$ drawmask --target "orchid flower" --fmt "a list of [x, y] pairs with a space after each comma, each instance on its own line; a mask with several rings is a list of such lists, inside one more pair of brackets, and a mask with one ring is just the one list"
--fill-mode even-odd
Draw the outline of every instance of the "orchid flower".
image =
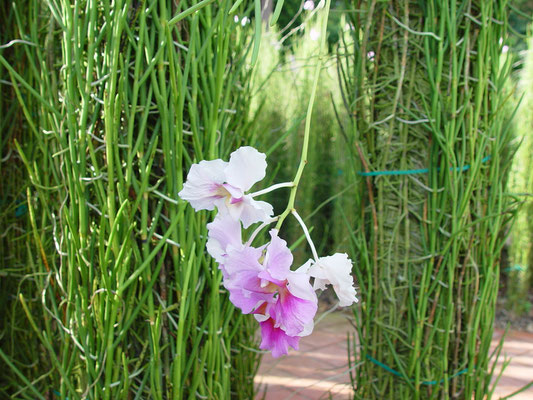
[[[313, 325], [313, 319], [318, 308], [316, 295], [309, 281], [309, 275], [301, 271], [291, 271], [290, 267], [293, 261], [293, 257], [284, 240], [280, 239], [277, 234], [277, 229], [270, 230], [271, 241], [265, 249], [246, 246], [239, 249], [234, 248], [229, 250], [223, 257], [225, 276], [224, 285], [230, 294], [230, 299], [234, 305], [241, 309], [244, 314], [254, 313], [266, 335], [263, 340], [262, 346], [273, 350], [273, 356], [287, 354], [287, 344], [294, 348], [298, 340], [287, 338], [307, 335], [311, 333]], [[276, 337], [285, 345], [276, 342]]]
[[315, 290], [322, 290], [326, 289], [326, 285], [331, 284], [339, 300], [339, 305], [343, 307], [349, 306], [353, 303], [359, 301], [356, 297], [356, 291], [353, 285], [353, 278], [351, 275], [352, 263], [347, 254], [343, 253], [337, 253], [331, 256], [323, 257], [319, 258], [315, 261], [310, 260], [304, 264], [309, 275], [315, 278], [313, 286]]
[[256, 222], [268, 220], [273, 214], [273, 207], [267, 202], [254, 200], [253, 196], [245, 193], [257, 182], [264, 179], [267, 165], [265, 154], [261, 153], [253, 147], [245, 146], [231, 153], [229, 163], [219, 159], [208, 161], [203, 161], [192, 165], [183, 188], [179, 193], [180, 198], [189, 202], [196, 211], [203, 210], [213, 210], [216, 206], [220, 213], [228, 213], [234, 220], [241, 220], [245, 228]]
[[[297, 187], [295, 182], [279, 183], [254, 193], [247, 193], [254, 184], [265, 177], [266, 165], [266, 156], [252, 147], [242, 147], [231, 154], [229, 162], [220, 160], [202, 161], [192, 166], [179, 196], [190, 203], [195, 210], [212, 210], [216, 207], [219, 212], [212, 223], [207, 224], [208, 238], [206, 245], [207, 251], [219, 265], [223, 275], [223, 285], [228, 290], [230, 301], [245, 314], [253, 314], [260, 325], [262, 337], [260, 348], [271, 351], [274, 358], [288, 353], [289, 346], [297, 350], [300, 338], [309, 335], [314, 327], [314, 317], [319, 307], [315, 290], [324, 290], [328, 284], [332, 285], [339, 299], [339, 306], [348, 306], [357, 301], [356, 292], [351, 274], [351, 262], [346, 254], [337, 253], [332, 256], [319, 258], [305, 223], [290, 203], [285, 212], [273, 219], [273, 207], [268, 203], [254, 200], [254, 197], [285, 187]], [[279, 226], [290, 211], [300, 223], [314, 258], [292, 272], [293, 256], [285, 241], [279, 238], [277, 228], [269, 231], [271, 239], [268, 244], [255, 248], [252, 244], [257, 235], [265, 226], [277, 220]], [[246, 228], [257, 222], [263, 222], [249, 237], [243, 244], [242, 227]], [[314, 286], [310, 282], [310, 277], [314, 277]]]

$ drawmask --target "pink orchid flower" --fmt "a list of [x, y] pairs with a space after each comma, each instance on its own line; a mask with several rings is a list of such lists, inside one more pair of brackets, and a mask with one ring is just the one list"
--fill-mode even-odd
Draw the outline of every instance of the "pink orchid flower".
[[277, 234], [277, 230], [270, 230], [271, 240], [266, 249], [244, 246], [240, 249], [232, 248], [223, 257], [223, 261], [225, 274], [224, 285], [229, 292], [231, 302], [246, 314], [253, 313], [260, 323], [265, 336], [262, 343], [263, 348], [273, 350], [273, 356], [287, 354], [288, 345], [296, 348], [298, 341], [294, 338], [310, 334], [313, 327], [313, 320], [317, 310], [317, 297], [309, 281], [309, 275], [301, 271], [291, 271], [290, 267], [293, 261], [293, 257], [284, 240], [280, 239]]
[[180, 198], [189, 202], [196, 211], [203, 210], [213, 210], [216, 206], [220, 213], [229, 213], [235, 220], [241, 220], [245, 228], [256, 222], [268, 220], [273, 214], [273, 209], [271, 205], [263, 201], [254, 200], [253, 196], [245, 193], [257, 182], [264, 179], [267, 165], [265, 154], [261, 153], [252, 147], [246, 146], [240, 148], [232, 153], [228, 163], [219, 159], [209, 161], [205, 161], [192, 165], [183, 188], [179, 193]]

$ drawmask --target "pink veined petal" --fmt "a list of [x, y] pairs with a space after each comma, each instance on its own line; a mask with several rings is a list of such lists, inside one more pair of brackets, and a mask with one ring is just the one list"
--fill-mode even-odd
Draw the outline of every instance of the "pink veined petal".
[[230, 301], [245, 314], [251, 313], [264, 302], [271, 300], [274, 295], [273, 293], [264, 292], [264, 288], [261, 287], [261, 281], [257, 278], [257, 274], [251, 270], [246, 270], [228, 276], [223, 282], [224, 286], [228, 291], [230, 295]]
[[192, 165], [183, 188], [178, 194], [180, 198], [189, 202], [196, 211], [203, 210], [213, 210], [215, 205], [215, 201], [223, 196], [218, 192], [226, 178], [224, 171], [228, 163], [219, 159], [208, 161], [204, 160], [197, 164]]
[[229, 163], [225, 169], [226, 181], [234, 187], [239, 188], [243, 191], [247, 191], [251, 188], [253, 184], [261, 180], [265, 177], [267, 164], [266, 161], [266, 155], [260, 152], [254, 148], [249, 146], [245, 146], [238, 149], [231, 154]]
[[262, 340], [260, 345], [260, 349], [265, 350], [270, 350], [272, 354], [275, 358], [288, 354], [289, 346], [298, 351], [298, 347], [300, 336], [290, 336], [280, 328], [276, 327], [272, 319], [269, 319], [260, 323]]
[[228, 251], [228, 247], [230, 246], [237, 249], [243, 247], [241, 235], [241, 226], [239, 221], [232, 218], [228, 214], [218, 213], [213, 222], [207, 224], [208, 232], [208, 239], [206, 246], [208, 253], [219, 263], [225, 262], [224, 257]]
[[274, 296], [275, 288], [262, 286], [262, 281], [258, 275], [264, 268], [258, 261], [262, 254], [262, 249], [258, 249], [251, 247], [245, 247], [239, 250], [231, 249], [225, 257], [224, 266], [226, 274], [224, 281], [224, 285], [230, 293], [230, 299], [233, 304], [239, 308], [246, 314], [251, 312], [262, 302], [267, 301], [271, 301]]
[[282, 327], [288, 335], [293, 336], [299, 335], [305, 330], [306, 326], [312, 322], [316, 313], [318, 307], [317, 302], [301, 299], [293, 295], [286, 289], [284, 290], [280, 290], [280, 296], [277, 302], [270, 309], [270, 313], [272, 317], [280, 327]]
[[285, 241], [278, 236], [278, 231], [275, 229], [270, 230], [271, 241], [267, 248], [267, 253], [265, 259], [265, 267], [272, 278], [282, 281], [286, 279], [290, 272], [290, 267], [293, 261], [293, 256]]

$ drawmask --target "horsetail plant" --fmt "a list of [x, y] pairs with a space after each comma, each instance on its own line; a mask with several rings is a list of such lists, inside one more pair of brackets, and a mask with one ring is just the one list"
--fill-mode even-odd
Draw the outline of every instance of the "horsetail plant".
[[[15, 256], [32, 267], [12, 276], [22, 288], [12, 295], [11, 334], [32, 328], [28, 346], [3, 346], [0, 355], [10, 371], [2, 392], [24, 398], [67, 398], [71, 399], [174, 398], [246, 399], [254, 397], [253, 377], [259, 361], [252, 318], [238, 314], [220, 286], [222, 276], [204, 250], [207, 238], [206, 213], [196, 214], [178, 198], [187, 169], [197, 160], [224, 157], [239, 144], [253, 142], [248, 129], [249, 81], [245, 57], [250, 48], [248, 37], [234, 18], [234, 14], [249, 15], [247, 3], [224, 1], [181, 2], [148, 0], [92, 1], [26, 0], [9, 3], [3, 10], [15, 32], [13, 47], [21, 57], [11, 57], [9, 49], [0, 49], [1, 85], [9, 85], [12, 101], [17, 100], [24, 119], [9, 143], [1, 142], [21, 158], [30, 183], [19, 187], [28, 208], [28, 233], [20, 237], [21, 246]], [[15, 320], [23, 314], [25, 323]]]
[[346, 129], [347, 145], [351, 150], [358, 191], [352, 237], [353, 253], [357, 255], [355, 269], [362, 300], [361, 308], [355, 309], [357, 340], [352, 341], [353, 384], [356, 399], [428, 399], [445, 398], [484, 399], [490, 392], [491, 373], [489, 355], [498, 287], [500, 254], [505, 238], [504, 230], [514, 216], [513, 200], [504, 192], [504, 179], [510, 165], [509, 143], [512, 137], [504, 105], [510, 94], [504, 90], [510, 70], [510, 59], [501, 56], [506, 36], [506, 1], [471, 1], [437, 0], [422, 2], [405, 0], [346, 2], [351, 11], [338, 56], [345, 105], [352, 122]]
[[[302, 336], [309, 333], [317, 306], [315, 292], [331, 283], [344, 307], [356, 300], [349, 258], [342, 254], [319, 258], [304, 222], [295, 209], [296, 193], [307, 159], [312, 111], [322, 64], [316, 63], [306, 121], [301, 158], [294, 181], [246, 194], [252, 183], [265, 176], [265, 155], [246, 145], [233, 152], [228, 164], [222, 161], [232, 149], [255, 142], [247, 117], [250, 99], [247, 54], [251, 50], [251, 64], [257, 63], [260, 35], [260, 0], [253, 1], [256, 23], [253, 45], [234, 18], [249, 15], [248, 2], [213, 1], [181, 2], [146, 0], [91, 1], [29, 0], [9, 4], [8, 12], [17, 32], [19, 59], [0, 53], [0, 65], [10, 78], [7, 82], [26, 124], [5, 146], [18, 154], [29, 182], [21, 186], [28, 209], [26, 235], [33, 240], [21, 248], [32, 269], [32, 275], [21, 269], [20, 284], [25, 283], [13, 298], [10, 322], [34, 331], [24, 352], [11, 344], [0, 355], [10, 371], [3, 393], [28, 398], [107, 399], [132, 398], [170, 398], [249, 399], [254, 397], [253, 376], [259, 362], [254, 323], [250, 316], [236, 312], [234, 304], [245, 313], [254, 313], [263, 333], [260, 347], [280, 356]], [[292, 254], [276, 233], [290, 214], [301, 224], [314, 257], [297, 271], [290, 271]], [[290, 187], [288, 205], [278, 217], [272, 220], [273, 207], [253, 198], [282, 187]], [[274, 221], [270, 244], [257, 248], [250, 247], [260, 231]], [[215, 220], [206, 226], [209, 213], [196, 213], [179, 198], [178, 193], [198, 210], [219, 210]], [[241, 241], [241, 220], [244, 227], [264, 221], [245, 243]], [[330, 0], [320, 14], [323, 50]], [[278, 0], [272, 21], [278, 18], [283, 2]], [[204, 251], [204, 247], [222, 267], [220, 272]], [[257, 275], [246, 280], [240, 279], [251, 272]], [[27, 68], [21, 69], [18, 61], [23, 58]], [[24, 313], [24, 324], [15, 319]]]

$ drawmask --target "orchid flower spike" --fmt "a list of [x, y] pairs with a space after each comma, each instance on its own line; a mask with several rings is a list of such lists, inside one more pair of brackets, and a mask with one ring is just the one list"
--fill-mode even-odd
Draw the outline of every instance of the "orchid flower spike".
[[180, 198], [189, 202], [196, 211], [203, 210], [213, 210], [215, 206], [220, 213], [229, 214], [233, 219], [242, 221], [245, 229], [255, 222], [266, 221], [273, 216], [273, 207], [267, 202], [254, 200], [252, 196], [245, 194], [253, 185], [265, 177], [267, 164], [265, 155], [252, 147], [244, 146], [231, 153], [229, 163], [219, 159], [208, 161], [203, 161], [192, 165], [183, 188], [179, 193]]
[[326, 290], [326, 285], [331, 284], [339, 300], [339, 306], [344, 307], [349, 306], [353, 303], [358, 301], [351, 272], [352, 268], [352, 263], [347, 254], [343, 253], [337, 253], [333, 255], [319, 258], [316, 262], [310, 260], [301, 267], [309, 273], [309, 275], [315, 278], [313, 288], [316, 290]]

